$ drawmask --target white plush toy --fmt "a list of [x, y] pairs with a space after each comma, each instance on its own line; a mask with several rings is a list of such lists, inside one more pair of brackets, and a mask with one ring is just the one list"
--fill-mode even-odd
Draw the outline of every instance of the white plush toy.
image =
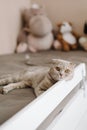
[[87, 51], [87, 37], [83, 36], [79, 38], [79, 43], [82, 48], [86, 51]]
[[[59, 46], [61, 42], [61, 44], [62, 48], [61, 46], [62, 50], [66, 51], [75, 50], [76, 50], [78, 46], [77, 42], [77, 38], [76, 34], [73, 30], [72, 24], [69, 22], [63, 22], [57, 25], [58, 27], [58, 35], [57, 33], [58, 46]], [[55, 48], [56, 50], [57, 42], [56, 44]]]
[[29, 51], [34, 52], [45, 50], [49, 50], [52, 47], [54, 38], [53, 37], [52, 28], [53, 30], [52, 25], [52, 23], [51, 22], [47, 16], [43, 8], [36, 4], [35, 4], [29, 9], [31, 10], [25, 11], [24, 15], [23, 13], [24, 23], [22, 31], [20, 32], [23, 32], [19, 34], [17, 47], [16, 48], [16, 52], [20, 53], [21, 52]]
[[80, 37], [79, 39], [79, 43], [82, 48], [86, 51], [87, 51], [87, 22], [85, 22], [84, 26], [84, 30], [83, 30], [85, 35]]

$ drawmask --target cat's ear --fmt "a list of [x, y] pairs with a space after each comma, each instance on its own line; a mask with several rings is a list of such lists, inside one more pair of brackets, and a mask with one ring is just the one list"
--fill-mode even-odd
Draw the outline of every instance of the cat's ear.
[[75, 68], [76, 64], [71, 62], [70, 61], [70, 65]]
[[52, 63], [54, 64], [65, 63], [69, 63], [71, 62], [61, 59], [52, 59]]
[[60, 59], [52, 59], [52, 64], [59, 64], [60, 63]]

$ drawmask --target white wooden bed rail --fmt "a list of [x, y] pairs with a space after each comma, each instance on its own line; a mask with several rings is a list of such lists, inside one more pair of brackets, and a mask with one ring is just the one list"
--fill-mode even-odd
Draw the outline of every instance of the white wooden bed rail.
[[58, 82], [55, 84], [49, 89], [40, 96], [37, 98], [32, 102], [20, 111], [7, 121], [3, 124], [1, 126], [0, 130], [36, 130], [40, 125], [52, 112], [64, 99], [76, 86], [83, 78], [84, 77], [86, 76], [85, 64], [83, 63], [82, 63], [78, 65], [75, 69], [74, 75], [72, 79], [67, 81], [63, 80], [63, 81]]

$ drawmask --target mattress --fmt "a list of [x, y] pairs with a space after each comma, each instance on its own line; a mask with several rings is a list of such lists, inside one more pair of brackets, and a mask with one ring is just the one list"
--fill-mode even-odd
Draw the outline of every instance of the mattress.
[[[19, 71], [19, 72], [25, 69], [30, 69], [34, 68], [38, 66], [50, 66], [50, 63], [51, 59], [59, 58], [62, 59], [69, 60], [77, 64], [81, 63], [82, 62], [86, 63], [87, 66], [87, 60], [86, 55], [87, 57], [87, 52], [81, 51], [72, 51], [68, 52], [54, 51], [43, 51], [45, 52], [33, 53], [27, 53], [30, 57], [30, 59], [28, 60], [26, 60], [26, 54], [17, 54], [8, 55], [0, 56], [0, 76], [3, 76], [7, 74], [13, 74]], [[0, 124], [1, 124], [7, 120], [11, 117], [21, 109], [31, 102], [35, 99], [35, 96], [33, 90], [30, 88], [26, 89], [14, 90], [13, 91], [5, 95], [0, 94]]]

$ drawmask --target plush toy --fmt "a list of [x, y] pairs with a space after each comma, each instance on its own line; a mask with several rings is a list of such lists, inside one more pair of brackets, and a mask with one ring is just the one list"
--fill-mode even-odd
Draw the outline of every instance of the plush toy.
[[64, 22], [60, 24], [58, 24], [58, 28], [59, 30], [57, 35], [58, 45], [59, 43], [60, 42], [62, 46], [62, 50], [65, 51], [76, 50], [78, 47], [77, 38], [77, 34], [74, 32], [73, 31], [72, 24], [68, 22]]
[[29, 34], [29, 29], [28, 28], [25, 28], [21, 29], [21, 30], [18, 37], [17, 42], [16, 52], [20, 53], [23, 52], [27, 51], [28, 50], [27, 43], [27, 37]]
[[79, 43], [82, 49], [83, 48], [86, 52], [87, 50], [87, 21], [84, 25], [84, 33], [85, 35], [80, 37], [79, 39]]
[[53, 44], [53, 49], [58, 50], [62, 50], [62, 43], [61, 45], [60, 41], [58, 41], [57, 37], [58, 31], [57, 30], [53, 30], [54, 41]]
[[83, 36], [79, 38], [79, 43], [82, 49], [83, 48], [86, 52], [87, 50], [87, 37], [85, 36]]
[[35, 52], [43, 50], [47, 50], [51, 48], [53, 43], [53, 38], [52, 29], [52, 25], [43, 8], [39, 6], [36, 4], [35, 4], [28, 10], [24, 10], [22, 17], [23, 19], [23, 26], [19, 34], [17, 42], [16, 52], [24, 52], [30, 50], [28, 51]]
[[30, 8], [28, 9], [24, 9], [22, 12], [22, 19], [23, 27], [26, 26], [24, 27], [29, 27], [29, 21], [33, 16], [38, 15], [46, 15], [46, 13], [44, 7], [37, 4], [32, 4]]
[[53, 38], [52, 29], [52, 25], [50, 21], [47, 16], [40, 15], [36, 16], [38, 15], [35, 16], [31, 18], [29, 26], [30, 26], [30, 31], [31, 33], [28, 37], [28, 47], [30, 51], [35, 52], [39, 51], [46, 50], [50, 49], [53, 43]]

